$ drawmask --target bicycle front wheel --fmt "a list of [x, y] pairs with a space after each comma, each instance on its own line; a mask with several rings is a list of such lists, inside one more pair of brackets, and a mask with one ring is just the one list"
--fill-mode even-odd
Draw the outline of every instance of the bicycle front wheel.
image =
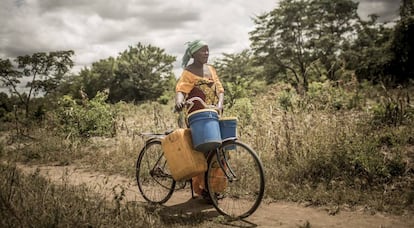
[[139, 189], [144, 199], [151, 203], [163, 204], [169, 200], [172, 195], [175, 188], [176, 183], [173, 178], [167, 166], [167, 164], [162, 148], [160, 140], [149, 140], [142, 149], [138, 157], [136, 165], [136, 178]]
[[[263, 169], [261, 162], [256, 153], [247, 145], [239, 141], [232, 141], [223, 145], [219, 151], [214, 155], [210, 157], [208, 162], [209, 166], [206, 175], [206, 185], [214, 206], [219, 213], [234, 218], [245, 218], [254, 213], [259, 206], [263, 198], [265, 181]], [[222, 165], [217, 162], [220, 160]]]

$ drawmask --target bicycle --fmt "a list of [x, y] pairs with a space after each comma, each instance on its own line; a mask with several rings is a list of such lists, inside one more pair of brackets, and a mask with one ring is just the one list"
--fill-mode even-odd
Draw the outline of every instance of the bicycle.
[[[237, 137], [227, 139], [215, 150], [210, 151], [206, 156], [208, 167], [205, 173], [205, 186], [214, 207], [221, 214], [236, 219], [246, 218], [255, 212], [261, 203], [264, 194], [265, 180], [262, 163], [255, 151], [248, 145], [240, 141]], [[154, 133], [142, 133], [143, 136], [149, 137], [139, 154], [136, 165], [136, 178], [139, 190], [146, 201], [157, 204], [162, 204], [167, 202], [172, 195], [176, 187], [176, 182], [173, 178], [168, 168], [166, 160], [164, 156], [161, 144], [163, 139], [173, 131], [169, 131], [160, 134]], [[187, 100], [186, 104], [192, 104], [196, 100], [201, 101], [206, 108], [208, 106], [199, 98], [195, 97]], [[223, 175], [217, 175], [217, 169], [221, 169]], [[193, 186], [191, 184], [192, 196], [194, 198]]]

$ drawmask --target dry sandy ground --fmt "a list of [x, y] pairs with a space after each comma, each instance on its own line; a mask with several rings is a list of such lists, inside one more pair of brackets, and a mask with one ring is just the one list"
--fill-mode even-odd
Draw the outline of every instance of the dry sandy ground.
[[[228, 224], [229, 227], [302, 227], [309, 222], [311, 227], [359, 227], [363, 228], [368, 227], [382, 228], [389, 227], [414, 227], [414, 220], [413, 216], [405, 216], [401, 217], [395, 216], [385, 215], [378, 213], [373, 215], [360, 211], [347, 211], [341, 210], [333, 215], [329, 215], [328, 211], [323, 208], [307, 207], [293, 203], [281, 202], [275, 203], [262, 203], [258, 210], [252, 215], [246, 219], [241, 221], [235, 221]], [[108, 176], [100, 173], [92, 172], [72, 166], [29, 166], [21, 164], [17, 166], [26, 173], [30, 173], [39, 168], [40, 174], [46, 177], [56, 184], [62, 183], [67, 181], [74, 185], [84, 184], [89, 188], [98, 192], [109, 198], [113, 196], [113, 188], [116, 186], [125, 190], [125, 202], [132, 202], [145, 203], [138, 190], [135, 180], [115, 175]], [[166, 205], [167, 210], [170, 211], [169, 216], [174, 216], [172, 212], [189, 213], [195, 212], [202, 213], [208, 220], [218, 215], [214, 208], [200, 199], [191, 199], [191, 193], [188, 187], [184, 189], [176, 191]], [[223, 226], [223, 224], [219, 224], [216, 226]]]

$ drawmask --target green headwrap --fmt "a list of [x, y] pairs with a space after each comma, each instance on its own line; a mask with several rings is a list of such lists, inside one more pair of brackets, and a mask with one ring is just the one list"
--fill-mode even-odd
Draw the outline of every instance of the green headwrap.
[[186, 42], [187, 48], [182, 59], [182, 66], [184, 69], [187, 65], [192, 55], [197, 51], [204, 46], [208, 45], [207, 43], [201, 40], [197, 40], [190, 42]]

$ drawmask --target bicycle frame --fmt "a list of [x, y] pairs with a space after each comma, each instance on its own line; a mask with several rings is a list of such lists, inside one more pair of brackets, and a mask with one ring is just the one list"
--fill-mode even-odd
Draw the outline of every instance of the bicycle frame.
[[[230, 182], [231, 182], [238, 179], [228, 162], [227, 163], [228, 159], [227, 157], [224, 149], [226, 145], [226, 144], [230, 144], [236, 141], [237, 139], [237, 137], [232, 137], [234, 138], [229, 138], [222, 142], [221, 146], [217, 149], [215, 155], [217, 158], [219, 165], [223, 172], [225, 174], [229, 181]], [[230, 173], [231, 174], [228, 174], [227, 169]], [[222, 156], [225, 159], [221, 159]], [[224, 165], [223, 163], [225, 163], [225, 167]]]

